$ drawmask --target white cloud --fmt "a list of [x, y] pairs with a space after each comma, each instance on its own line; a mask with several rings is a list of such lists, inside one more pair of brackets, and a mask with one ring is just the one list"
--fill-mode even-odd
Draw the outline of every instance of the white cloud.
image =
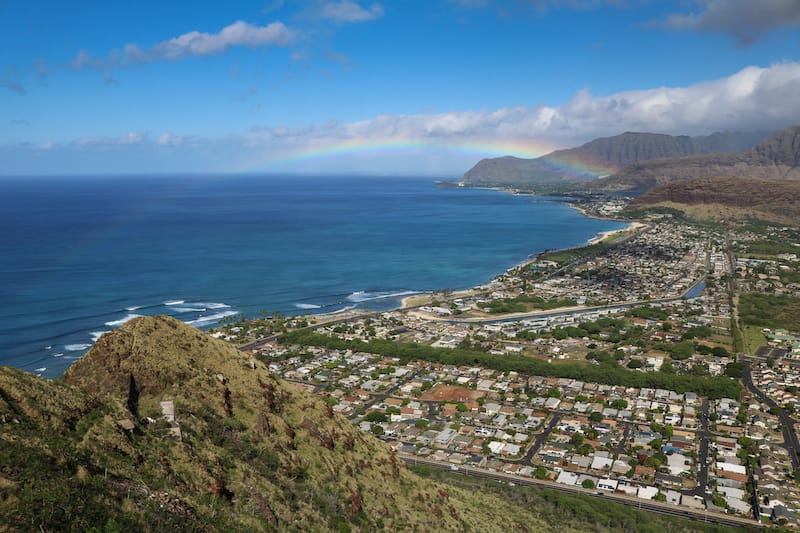
[[800, 27], [800, 1], [796, 0], [700, 0], [700, 12], [685, 14], [674, 14], [658, 24], [671, 29], [724, 33], [731, 35], [742, 44], [751, 44], [764, 34], [776, 29], [788, 27]]
[[268, 146], [276, 143], [313, 144], [363, 139], [386, 139], [447, 141], [535, 139], [563, 146], [577, 145], [597, 137], [615, 135], [625, 131], [639, 131], [697, 135], [720, 131], [773, 131], [800, 121], [800, 63], [784, 63], [765, 68], [748, 67], [726, 78], [703, 82], [686, 87], [663, 87], [596, 96], [585, 90], [580, 91], [568, 102], [560, 106], [514, 107], [488, 111], [458, 111], [436, 114], [402, 115], [381, 115], [369, 120], [347, 123], [328, 123], [299, 128], [284, 127], [254, 131], [246, 137], [248, 142]]
[[140, 133], [133, 132], [129, 132], [119, 137], [86, 137], [73, 140], [70, 144], [77, 147], [91, 147], [114, 146], [136, 145], [143, 144], [147, 141], [146, 136]]
[[111, 51], [105, 59], [92, 58], [86, 50], [80, 50], [71, 64], [74, 68], [95, 68], [101, 70], [107, 70], [135, 64], [166, 60], [173, 61], [193, 56], [202, 56], [222, 53], [231, 48], [241, 46], [253, 47], [266, 46], [288, 46], [296, 40], [297, 32], [280, 22], [271, 23], [264, 26], [255, 26], [242, 21], [237, 21], [212, 34], [198, 31], [192, 31], [158, 43], [145, 50], [136, 44], [127, 44], [121, 50], [117, 49]]
[[[151, 49], [151, 53], [160, 59], [177, 59], [188, 56], [197, 55], [207, 55], [220, 53], [231, 47], [238, 46], [254, 47], [267, 45], [284, 46], [291, 44], [294, 40], [296, 34], [280, 22], [275, 22], [262, 27], [251, 25], [242, 21], [238, 21], [225, 27], [218, 34], [211, 34], [195, 31], [190, 32], [156, 45]], [[134, 54], [139, 52], [134, 50]]]
[[[139, 133], [130, 133], [117, 137], [94, 137], [79, 139], [66, 144], [37, 147], [60, 155], [96, 147], [116, 147], [108, 150], [93, 150], [92, 157], [80, 158], [108, 165], [152, 165], [155, 161], [173, 170], [208, 171], [231, 169], [300, 172], [423, 173], [458, 176], [482, 157], [506, 154], [515, 146], [523, 146], [523, 151], [510, 154], [528, 157], [547, 146], [552, 148], [576, 146], [595, 138], [630, 131], [698, 135], [721, 131], [775, 131], [800, 122], [800, 62], [778, 64], [768, 67], [748, 67], [727, 77], [683, 87], [661, 87], [597, 96], [585, 90], [577, 92], [571, 100], [559, 106], [512, 107], [481, 111], [456, 111], [433, 114], [396, 115], [386, 114], [355, 122], [328, 122], [305, 125], [276, 125], [222, 138], [179, 137], [167, 132], [153, 138]], [[32, 156], [23, 163], [34, 168], [42, 163]], [[316, 153], [330, 153], [325, 157], [304, 157]], [[361, 146], [374, 146], [373, 150], [361, 151]], [[399, 147], [388, 150], [381, 148], [385, 144]], [[143, 168], [135, 170], [164, 170]]]
[[337, 2], [327, 2], [318, 7], [317, 11], [317, 15], [321, 18], [338, 22], [364, 22], [374, 20], [382, 17], [384, 13], [383, 6], [375, 2], [366, 8], [351, 0], [342, 0]]
[[157, 138], [156, 144], [163, 147], [174, 147], [183, 145], [191, 140], [191, 137], [176, 135], [169, 132], [164, 132]]

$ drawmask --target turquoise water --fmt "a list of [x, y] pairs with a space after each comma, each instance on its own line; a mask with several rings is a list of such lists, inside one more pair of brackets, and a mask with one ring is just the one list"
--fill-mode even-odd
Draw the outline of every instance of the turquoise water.
[[0, 178], [0, 362], [51, 377], [59, 376], [101, 334], [138, 315], [169, 314], [198, 327], [211, 327], [224, 317], [239, 313], [256, 317], [261, 310], [287, 313], [330, 312], [354, 306], [381, 310], [396, 307], [404, 294], [445, 288], [458, 289], [479, 285], [541, 250], [581, 245], [599, 232], [622, 227], [622, 223], [589, 219], [564, 204], [488, 190], [437, 188], [430, 178], [309, 177], [133, 176], [119, 177]]

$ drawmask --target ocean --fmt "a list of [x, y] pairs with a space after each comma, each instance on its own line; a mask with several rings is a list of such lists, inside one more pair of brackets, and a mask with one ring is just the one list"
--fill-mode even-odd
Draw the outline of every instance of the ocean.
[[383, 310], [396, 308], [404, 295], [440, 289], [462, 289], [482, 284], [540, 251], [581, 245], [600, 232], [624, 227], [624, 223], [586, 218], [564, 203], [488, 190], [437, 187], [431, 178], [258, 176], [75, 176], [0, 179], [0, 365], [11, 365], [49, 378], [58, 377], [104, 333], [139, 315], [166, 314], [205, 329], [232, 315], [324, 313], [355, 307]]

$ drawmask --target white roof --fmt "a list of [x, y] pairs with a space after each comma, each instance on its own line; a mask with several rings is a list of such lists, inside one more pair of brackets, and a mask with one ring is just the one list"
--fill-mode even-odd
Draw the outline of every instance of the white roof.
[[746, 466], [740, 465], [724, 462], [717, 462], [717, 468], [724, 471], [729, 472], [740, 474], [746, 474]]
[[637, 495], [637, 497], [644, 499], [653, 499], [658, 493], [658, 488], [651, 486], [644, 486], [639, 488]]

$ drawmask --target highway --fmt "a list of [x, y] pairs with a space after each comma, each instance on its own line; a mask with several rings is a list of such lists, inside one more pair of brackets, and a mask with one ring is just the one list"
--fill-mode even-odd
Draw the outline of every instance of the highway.
[[586, 489], [580, 487], [561, 484], [550, 481], [521, 477], [500, 472], [493, 472], [462, 465], [452, 465], [405, 454], [397, 454], [400, 458], [408, 464], [423, 464], [455, 472], [465, 475], [493, 479], [500, 482], [511, 483], [518, 485], [543, 487], [567, 493], [601, 498], [649, 512], [682, 518], [694, 521], [701, 521], [726, 526], [765, 529], [754, 520], [718, 513], [711, 511], [694, 509], [650, 500], [646, 500], [622, 494]]

